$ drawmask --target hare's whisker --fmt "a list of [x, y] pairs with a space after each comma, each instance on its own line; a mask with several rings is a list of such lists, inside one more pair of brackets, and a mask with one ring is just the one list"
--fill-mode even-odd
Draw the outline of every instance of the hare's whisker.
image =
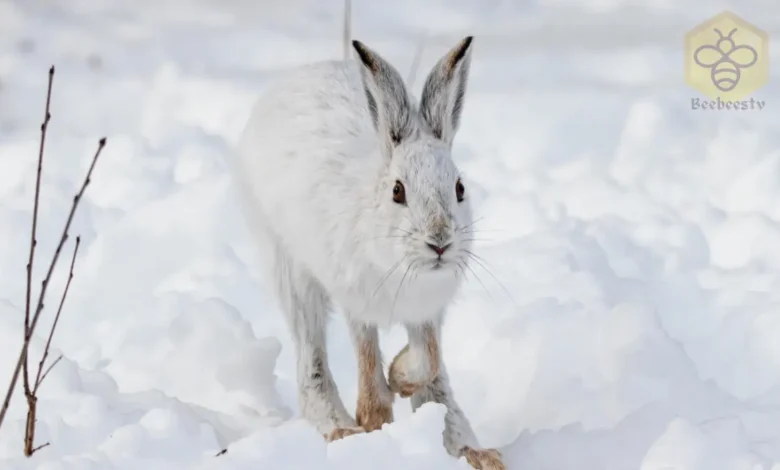
[[390, 321], [392, 322], [393, 315], [395, 306], [399, 296], [401, 289], [409, 271], [415, 266], [415, 262], [413, 260], [409, 265], [404, 273], [403, 277], [402, 277], [395, 295], [390, 314]]
[[463, 232], [466, 229], [473, 226], [474, 225], [480, 221], [484, 219], [484, 217], [479, 217], [470, 223], [456, 230], [459, 232]]
[[487, 261], [475, 254], [469, 250], [464, 249], [463, 251], [486, 272], [495, 280], [504, 291], [507, 295], [515, 304], [517, 303], [509, 291], [493, 272], [485, 265], [490, 265]]
[[466, 263], [466, 267], [474, 276], [485, 292], [494, 304], [496, 303], [495, 300], [489, 291], [484, 283], [474, 270], [467, 264]]
[[401, 264], [404, 260], [410, 256], [407, 254], [394, 264], [388, 270], [385, 274], [380, 280], [374, 291], [369, 298], [366, 304], [366, 307], [364, 307], [364, 312], [368, 306], [376, 295], [379, 290], [382, 286], [389, 278], [392, 274]]

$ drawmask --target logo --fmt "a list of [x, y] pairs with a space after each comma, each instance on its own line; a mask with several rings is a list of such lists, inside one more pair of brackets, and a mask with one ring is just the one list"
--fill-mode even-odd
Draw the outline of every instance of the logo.
[[692, 109], [733, 109], [737, 110], [762, 109], [765, 103], [754, 99], [744, 99], [767, 83], [769, 78], [769, 39], [767, 33], [730, 12], [724, 12], [708, 20], [688, 32], [685, 37], [685, 83], [713, 101], [692, 98]]

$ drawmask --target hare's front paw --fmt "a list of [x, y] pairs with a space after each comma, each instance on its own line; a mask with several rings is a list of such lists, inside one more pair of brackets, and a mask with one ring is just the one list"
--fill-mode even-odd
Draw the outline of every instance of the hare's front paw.
[[357, 434], [364, 433], [365, 429], [359, 426], [355, 427], [335, 428], [328, 434], [324, 436], [328, 442], [332, 442], [352, 435]]
[[496, 449], [473, 449], [469, 447], [465, 447], [462, 451], [462, 455], [466, 458], [467, 462], [473, 467], [478, 470], [506, 470], [506, 467], [501, 459], [501, 455]]
[[389, 369], [388, 378], [389, 385], [392, 391], [405, 398], [409, 397], [419, 390], [433, 381], [438, 373], [438, 358], [434, 355], [425, 353], [411, 352], [408, 345], [399, 352], [392, 362]]
[[377, 400], [362, 399], [359, 397], [357, 402], [356, 419], [358, 425], [366, 430], [366, 432], [371, 432], [380, 429], [384, 424], [393, 422], [393, 416], [392, 401], [388, 402]]

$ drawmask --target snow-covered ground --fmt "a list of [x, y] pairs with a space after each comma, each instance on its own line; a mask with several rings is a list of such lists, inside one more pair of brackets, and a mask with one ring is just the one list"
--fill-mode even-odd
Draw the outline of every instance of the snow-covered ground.
[[[682, 40], [685, 31], [727, 7], [780, 39], [778, 0], [484, 0], [354, 1], [354, 34], [407, 72], [422, 33], [428, 33], [423, 70], [464, 34], [475, 34], [472, 77], [455, 155], [468, 180], [484, 238], [478, 252], [486, 262], [464, 288], [447, 321], [443, 348], [455, 392], [483, 444], [500, 448], [511, 470], [780, 470], [780, 82], [777, 77], [753, 96], [768, 103], [760, 112], [691, 111], [690, 99], [699, 95], [683, 83]], [[442, 408], [429, 404], [413, 415], [406, 400], [396, 399], [396, 422], [381, 431], [329, 444], [297, 417], [293, 352], [280, 312], [266, 291], [226, 168], [254, 99], [275, 74], [305, 62], [341, 56], [341, 0], [0, 0], [0, 391], [10, 374], [21, 340], [25, 267], [38, 141], [48, 66], [56, 65], [52, 116], [42, 187], [36, 279], [40, 280], [75, 192], [100, 136], [109, 141], [72, 229], [83, 237], [74, 280], [54, 344], [65, 356], [42, 386], [37, 441], [52, 443], [29, 460], [22, 456], [23, 397], [17, 392], [7, 424], [0, 431], [0, 469], [167, 469], [468, 469], [467, 463], [450, 458], [441, 446]], [[336, 315], [329, 333], [332, 364], [345, 403], [352, 409], [356, 398], [356, 363], [343, 321]], [[70, 244], [52, 283], [33, 355], [38, 357], [66, 276]], [[383, 350], [390, 357], [406, 343], [403, 330], [384, 332]], [[780, 64], [780, 47], [772, 46], [773, 64]]]

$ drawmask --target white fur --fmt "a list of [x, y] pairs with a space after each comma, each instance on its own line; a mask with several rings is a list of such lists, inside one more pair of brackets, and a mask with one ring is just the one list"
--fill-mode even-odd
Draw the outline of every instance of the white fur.
[[[328, 367], [324, 332], [328, 313], [335, 303], [344, 311], [353, 330], [361, 325], [372, 329], [400, 322], [410, 328], [425, 323], [439, 324], [447, 306], [455, 294], [467, 263], [472, 216], [468, 198], [458, 203], [455, 188], [459, 173], [450, 156], [450, 148], [457, 125], [469, 62], [470, 38], [460, 44], [459, 62], [452, 68], [455, 48], [434, 67], [427, 83], [427, 114], [419, 111], [392, 67], [357, 41], [358, 61], [316, 63], [293, 71], [267, 90], [254, 109], [238, 148], [235, 178], [260, 247], [268, 276], [274, 286], [297, 347], [299, 392], [302, 414], [325, 434], [338, 427], [354, 427], [354, 421], [345, 410]], [[475, 445], [470, 426], [452, 398], [443, 364], [438, 380], [412, 399], [415, 404], [430, 400], [444, 402], [449, 408], [445, 438], [449, 449]], [[407, 205], [393, 202], [393, 187], [397, 179], [405, 186]], [[439, 260], [427, 242], [452, 245]], [[370, 92], [376, 103], [376, 114], [370, 111], [366, 94]], [[379, 384], [386, 389], [383, 375]]]

